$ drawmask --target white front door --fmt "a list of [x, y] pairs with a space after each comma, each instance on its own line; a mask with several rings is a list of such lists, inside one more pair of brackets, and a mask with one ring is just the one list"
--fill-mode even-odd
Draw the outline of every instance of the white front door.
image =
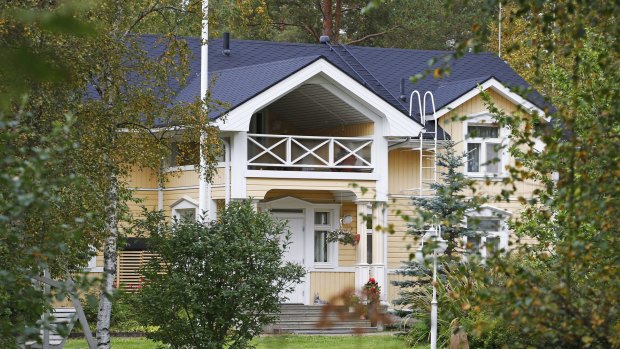
[[[272, 213], [273, 217], [287, 222], [287, 228], [290, 232], [290, 238], [288, 247], [284, 254], [284, 260], [304, 266], [305, 264], [305, 253], [304, 234], [305, 218], [303, 213], [287, 213], [276, 212]], [[306, 279], [304, 276], [300, 283], [296, 284], [293, 291], [284, 295], [289, 299], [284, 303], [305, 303], [305, 293]]]

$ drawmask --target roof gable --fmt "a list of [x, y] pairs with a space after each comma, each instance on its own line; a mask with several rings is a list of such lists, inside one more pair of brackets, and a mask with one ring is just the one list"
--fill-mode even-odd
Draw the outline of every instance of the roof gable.
[[[259, 92], [286, 78], [306, 65], [321, 57], [330, 63], [343, 73], [366, 87], [404, 115], [409, 115], [409, 95], [414, 89], [433, 92], [438, 111], [492, 77], [508, 89], [526, 90], [531, 86], [496, 55], [488, 53], [467, 54], [451, 63], [451, 74], [441, 79], [435, 79], [431, 76], [427, 76], [415, 84], [405, 83], [405, 100], [392, 97], [401, 95], [400, 81], [425, 71], [428, 67], [428, 62], [433, 58], [439, 59], [452, 52], [362, 47], [351, 46], [347, 48], [356, 61], [386, 89], [373, 88], [372, 83], [365, 80], [364, 75], [357, 73], [335, 49], [323, 44], [311, 44], [289, 43], [243, 40], [231, 40], [231, 55], [222, 54], [222, 39], [210, 39], [209, 44], [209, 72], [217, 77], [211, 91], [213, 97], [229, 104], [227, 108], [212, 111], [211, 117], [219, 117], [227, 109], [232, 110]], [[189, 47], [193, 54], [190, 64], [191, 72], [188, 84], [179, 91], [177, 98], [179, 102], [193, 100], [200, 95], [200, 40], [196, 38], [186, 38]], [[532, 90], [524, 99], [541, 110], [553, 109], [538, 92]], [[412, 118], [419, 121], [419, 116], [414, 112]]]

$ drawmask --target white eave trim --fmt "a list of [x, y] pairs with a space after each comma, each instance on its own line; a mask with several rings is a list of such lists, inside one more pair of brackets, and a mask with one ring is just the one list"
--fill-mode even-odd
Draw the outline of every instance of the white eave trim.
[[346, 92], [353, 98], [370, 110], [384, 119], [383, 136], [408, 137], [406, 136], [417, 137], [422, 129], [422, 126], [385, 101], [367, 88], [324, 59], [320, 58], [302, 69], [238, 106], [226, 114], [225, 120], [218, 119], [215, 123], [222, 131], [248, 131], [251, 117], [256, 112], [292, 91], [319, 74]]
[[515, 105], [519, 105], [529, 113], [537, 113], [539, 117], [545, 118], [548, 122], [549, 120], [541, 109], [511, 90], [495, 78], [491, 78], [478, 86], [474, 88], [446, 106], [435, 113], [435, 117], [429, 117], [429, 120], [433, 120], [438, 119], [479, 94], [484, 91], [490, 88], [497, 92]]

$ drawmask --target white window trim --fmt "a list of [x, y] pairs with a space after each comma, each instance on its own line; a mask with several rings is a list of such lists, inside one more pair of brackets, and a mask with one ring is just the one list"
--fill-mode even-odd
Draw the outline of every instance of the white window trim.
[[[491, 232], [486, 232], [487, 236], [481, 236], [480, 249], [480, 254], [483, 260], [485, 260], [488, 254], [486, 248], [486, 241], [488, 237], [498, 237], [500, 240], [498, 248], [508, 252], [510, 232], [508, 226], [508, 218], [512, 215], [510, 212], [499, 209], [495, 207], [484, 205], [479, 211], [467, 213], [465, 224], [467, 224], [467, 219], [471, 218], [480, 219], [499, 219], [500, 227], [499, 231]], [[465, 247], [467, 243], [467, 237], [463, 237], [462, 240]]]
[[[338, 242], [329, 242], [327, 245], [327, 262], [318, 262], [314, 261], [314, 254], [316, 246], [312, 245], [312, 259], [313, 265], [315, 269], [331, 269], [335, 268], [338, 264]], [[336, 215], [336, 209], [328, 209], [314, 208], [312, 216], [314, 221], [314, 214], [318, 212], [327, 212], [329, 215], [329, 220], [330, 220], [328, 225], [321, 225], [313, 224], [312, 227], [313, 240], [314, 238], [314, 234], [318, 231], [332, 231], [338, 227], [337, 223], [339, 215]]]
[[85, 273], [86, 272], [98, 273], [103, 272], [103, 267], [97, 267], [97, 256], [96, 251], [94, 247], [90, 246], [90, 250], [95, 253], [90, 259], [87, 265], [84, 269]]
[[[292, 197], [288, 196], [271, 201], [257, 204], [260, 209], [267, 209], [288, 208], [303, 209], [305, 217], [305, 247], [304, 266], [308, 272], [317, 271], [338, 269], [339, 259], [339, 252], [338, 243], [330, 243], [333, 249], [331, 256], [333, 258], [328, 262], [314, 262], [314, 233], [315, 229], [314, 222], [314, 212], [332, 212], [332, 219], [329, 226], [331, 231], [337, 227], [339, 223], [338, 219], [341, 215], [340, 208], [340, 204], [316, 204]], [[309, 282], [307, 292], [309, 295]]]
[[[493, 178], [500, 179], [508, 176], [505, 166], [509, 164], [510, 158], [507, 150], [509, 130], [504, 127], [499, 127], [499, 138], [468, 137], [468, 126], [496, 124], [496, 122], [491, 114], [486, 112], [470, 115], [463, 123], [463, 129], [465, 154], [464, 163], [464, 172], [468, 177], [477, 178]], [[499, 168], [497, 173], [488, 173], [484, 170], [486, 167], [486, 161], [480, 163], [480, 167], [481, 171], [475, 172], [468, 171], [468, 158], [467, 151], [469, 143], [480, 143], [480, 155], [481, 159], [486, 159], [486, 144], [496, 144], [501, 145], [499, 161], [497, 164]]]

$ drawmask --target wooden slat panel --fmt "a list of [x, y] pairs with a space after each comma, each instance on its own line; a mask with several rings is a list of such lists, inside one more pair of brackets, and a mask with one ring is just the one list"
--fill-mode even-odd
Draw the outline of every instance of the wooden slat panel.
[[[322, 300], [330, 301], [334, 297], [340, 295], [345, 291], [349, 289], [353, 289], [355, 285], [355, 273], [351, 272], [312, 272], [310, 276], [311, 301], [317, 293]], [[336, 302], [329, 302], [333, 304], [342, 305], [341, 300]]]

